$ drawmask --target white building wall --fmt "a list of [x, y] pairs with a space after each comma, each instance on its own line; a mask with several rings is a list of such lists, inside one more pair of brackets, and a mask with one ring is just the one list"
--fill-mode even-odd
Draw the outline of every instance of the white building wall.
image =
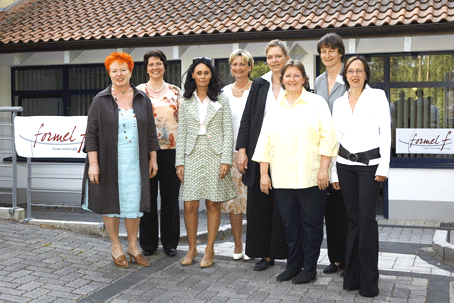
[[389, 178], [389, 191], [388, 195], [389, 203], [389, 219], [407, 219], [437, 221], [452, 222], [454, 213], [454, 174], [454, 170], [450, 169], [409, 169], [396, 168], [390, 169]]
[[[103, 63], [106, 56], [112, 51], [124, 51], [132, 55], [134, 61], [141, 61], [145, 52], [150, 49], [159, 49], [163, 51], [169, 60], [181, 60], [183, 74], [192, 62], [193, 57], [207, 56], [214, 59], [223, 58], [228, 58], [231, 52], [238, 48], [246, 49], [255, 57], [261, 57], [265, 56], [264, 50], [268, 41], [264, 42], [205, 45], [153, 47], [73, 51], [11, 54], [0, 54], [0, 72], [2, 76], [0, 81], [0, 106], [11, 106], [11, 66], [32, 66], [43, 65]], [[389, 216], [393, 219], [450, 220], [448, 215], [453, 213], [454, 189], [448, 180], [454, 180], [454, 170], [422, 169], [391, 169], [389, 179]], [[344, 39], [347, 54], [358, 53], [387, 53], [417, 51], [434, 51], [453, 50], [452, 42], [454, 37], [454, 35], [439, 35], [407, 37], [386, 37], [351, 39]], [[310, 79], [310, 84], [313, 88], [315, 77], [316, 40], [286, 41], [293, 59], [302, 60]], [[63, 186], [70, 189], [80, 188], [80, 181], [76, 180], [53, 181], [37, 180], [36, 187], [57, 188]], [[19, 164], [19, 186], [23, 191], [26, 186], [26, 170], [24, 164]], [[48, 174], [57, 176], [62, 173], [62, 169], [48, 168], [43, 167], [36, 170], [36, 174]], [[65, 170], [68, 174], [80, 175], [82, 165], [72, 170]], [[20, 194], [21, 199], [25, 198], [24, 194]], [[67, 199], [62, 196], [62, 200]]]

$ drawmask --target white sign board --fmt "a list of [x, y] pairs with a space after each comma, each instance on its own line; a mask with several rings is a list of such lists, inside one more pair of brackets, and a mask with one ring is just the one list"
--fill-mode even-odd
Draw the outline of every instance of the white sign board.
[[14, 123], [15, 125], [15, 140], [16, 150], [19, 156], [27, 157], [50, 158], [85, 158], [86, 154], [82, 150], [84, 142], [87, 120], [87, 116], [57, 117], [59, 116], [36, 116], [34, 117], [15, 117]]
[[454, 154], [454, 129], [398, 129], [396, 131], [396, 153], [415, 154]]

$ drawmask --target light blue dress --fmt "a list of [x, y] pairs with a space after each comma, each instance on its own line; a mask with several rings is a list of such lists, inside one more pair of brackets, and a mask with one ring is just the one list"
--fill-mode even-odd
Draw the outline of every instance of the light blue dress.
[[[141, 185], [139, 158], [139, 148], [137, 122], [133, 109], [129, 110], [119, 109], [118, 145], [118, 177], [120, 209], [120, 214], [110, 214], [105, 216], [111, 217], [128, 218], [138, 218], [144, 216], [140, 209]], [[82, 207], [87, 210], [88, 203], [88, 193], [85, 194], [86, 200]], [[88, 191], [88, 186], [86, 186], [86, 191]]]

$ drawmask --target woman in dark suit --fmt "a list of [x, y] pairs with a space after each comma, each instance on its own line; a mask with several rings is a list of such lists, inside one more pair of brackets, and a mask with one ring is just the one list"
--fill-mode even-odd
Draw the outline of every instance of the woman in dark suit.
[[243, 114], [238, 134], [236, 149], [239, 151], [237, 163], [238, 169], [243, 175], [243, 183], [248, 187], [247, 196], [247, 212], [246, 255], [252, 258], [262, 258], [255, 265], [254, 270], [259, 271], [266, 270], [269, 266], [274, 265], [274, 259], [286, 259], [288, 255], [288, 249], [285, 239], [285, 235], [278, 211], [274, 203], [273, 195], [264, 194], [260, 188], [260, 163], [250, 160], [253, 156], [264, 118], [268, 112], [275, 110], [278, 106], [278, 97], [283, 91], [280, 82], [281, 70], [289, 58], [286, 46], [279, 40], [274, 40], [267, 44], [265, 51], [270, 72], [254, 80], [252, 84]]

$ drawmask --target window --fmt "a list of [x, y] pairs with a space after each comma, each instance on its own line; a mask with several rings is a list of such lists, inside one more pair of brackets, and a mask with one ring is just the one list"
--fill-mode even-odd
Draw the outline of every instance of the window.
[[[111, 82], [108, 74], [105, 69], [104, 64], [89, 64], [85, 65], [69, 65], [38, 67], [20, 67], [12, 68], [12, 94], [14, 102], [13, 106], [21, 106], [25, 109], [22, 113], [23, 116], [82, 116], [87, 115], [89, 107], [95, 95], [102, 90], [109, 86]], [[164, 77], [166, 82], [181, 86], [181, 65], [180, 61], [168, 61], [168, 67]], [[131, 79], [131, 83], [135, 85], [148, 81], [148, 76], [145, 72], [143, 66], [143, 62], [137, 62], [134, 67]]]
[[[419, 158], [418, 162], [425, 167], [430, 167], [430, 163], [442, 164], [436, 159], [454, 159], [454, 155], [412, 154], [395, 154], [396, 128], [454, 128], [454, 52], [439, 52], [437, 53], [419, 53], [379, 54], [365, 55], [371, 67], [371, 87], [383, 89], [389, 98], [392, 122], [392, 157], [399, 158]], [[324, 71], [324, 67], [317, 55], [317, 76]]]

